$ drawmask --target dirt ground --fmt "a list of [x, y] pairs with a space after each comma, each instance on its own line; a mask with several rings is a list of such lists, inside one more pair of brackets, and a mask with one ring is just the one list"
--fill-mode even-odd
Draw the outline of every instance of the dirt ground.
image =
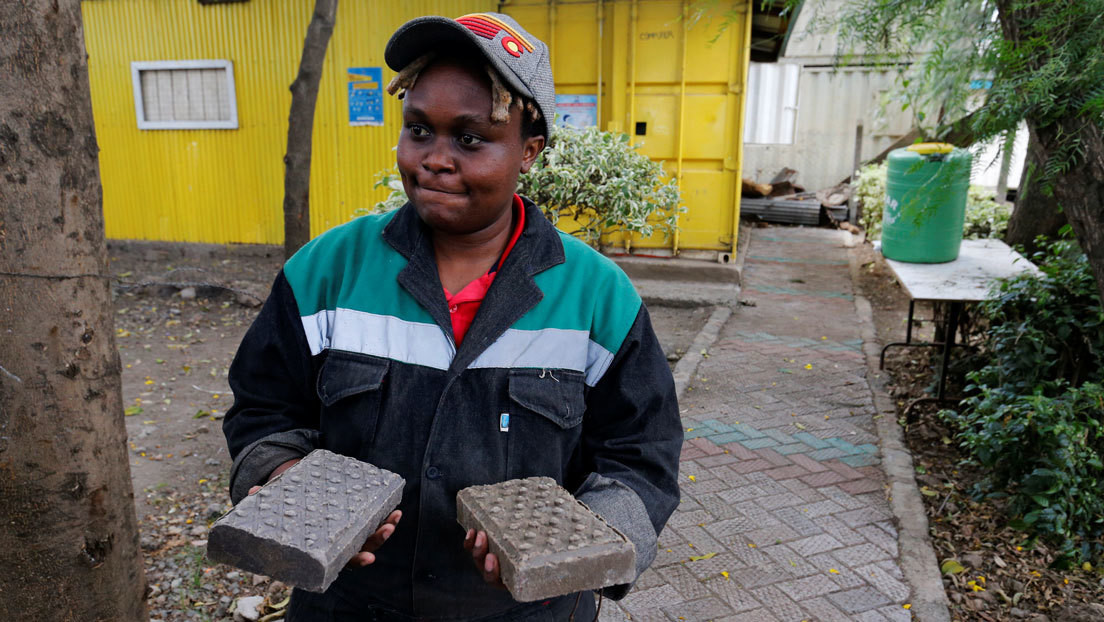
[[[937, 416], [936, 406], [921, 406], [906, 428], [905, 438], [916, 463], [916, 477], [926, 507], [933, 544], [940, 564], [952, 559], [962, 570], [942, 576], [954, 619], [961, 622], [1014, 620], [1080, 622], [1104, 620], [1104, 574], [1090, 567], [1065, 570], [1050, 568], [1056, 553], [1043, 542], [1030, 542], [1024, 533], [1006, 527], [1007, 518], [999, 501], [978, 501], [969, 494], [980, 473], [970, 468], [953, 440], [954, 433]], [[871, 301], [879, 343], [904, 341], [909, 300], [881, 258], [868, 243], [859, 248], [861, 291]], [[938, 365], [935, 348], [892, 348], [886, 359], [887, 388], [897, 405], [899, 420], [904, 422], [904, 409], [912, 399], [934, 394], [934, 366]], [[964, 374], [972, 363], [967, 351], [959, 351], [949, 369], [947, 395], [961, 395]], [[914, 327], [914, 339], [929, 341], [933, 338], [933, 323], [927, 322]], [[916, 317], [932, 318], [933, 310], [927, 305], [918, 305]], [[978, 329], [966, 324], [971, 344], [979, 342]]]
[[[264, 612], [279, 613], [287, 589], [266, 579], [208, 563], [203, 555], [208, 524], [230, 507], [226, 490], [230, 460], [221, 430], [221, 421], [232, 400], [226, 378], [233, 356], [282, 263], [281, 247], [147, 243], [112, 241], [108, 248], [112, 273], [120, 280], [116, 288], [116, 336], [123, 367], [123, 394], [136, 504], [149, 584], [151, 620], [226, 620], [237, 597], [249, 595], [267, 596]], [[649, 307], [654, 326], [671, 366], [677, 362], [708, 318], [711, 308]]]

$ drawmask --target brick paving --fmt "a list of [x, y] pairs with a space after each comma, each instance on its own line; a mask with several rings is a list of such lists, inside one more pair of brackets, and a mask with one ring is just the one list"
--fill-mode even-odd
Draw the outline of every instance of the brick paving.
[[656, 561], [625, 600], [603, 603], [601, 620], [823, 621], [907, 621], [909, 589], [897, 564], [897, 532], [886, 497], [862, 343], [855, 319], [845, 233], [822, 229], [778, 227], [753, 233], [746, 262], [742, 299], [756, 303], [736, 309], [681, 399], [686, 438], [681, 457], [682, 503], [661, 535]]

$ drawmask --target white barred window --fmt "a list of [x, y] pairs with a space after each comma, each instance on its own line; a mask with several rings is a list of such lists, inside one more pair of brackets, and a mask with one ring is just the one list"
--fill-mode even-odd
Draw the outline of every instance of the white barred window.
[[232, 61], [224, 60], [185, 60], [181, 61], [144, 61], [131, 63], [137, 123], [139, 129], [158, 130], [181, 129], [238, 129], [238, 122]]

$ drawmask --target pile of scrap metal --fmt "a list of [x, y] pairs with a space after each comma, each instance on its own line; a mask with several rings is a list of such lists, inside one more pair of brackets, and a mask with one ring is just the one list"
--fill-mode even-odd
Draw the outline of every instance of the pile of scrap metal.
[[796, 182], [797, 170], [783, 167], [768, 183], [760, 183], [746, 178], [742, 179], [741, 217], [777, 223], [812, 225], [837, 225], [848, 220], [848, 204], [851, 194], [850, 184], [844, 183], [812, 193]]

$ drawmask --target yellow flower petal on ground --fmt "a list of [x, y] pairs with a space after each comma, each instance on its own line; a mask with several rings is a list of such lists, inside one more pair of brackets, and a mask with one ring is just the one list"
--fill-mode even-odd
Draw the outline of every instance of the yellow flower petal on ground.
[[829, 573], [834, 574], [840, 574], [840, 573], [837, 569], [833, 568], [829, 568]]
[[690, 481], [696, 481], [696, 477], [693, 475], [689, 475], [688, 477]]
[[813, 367], [810, 362], [803, 367], [807, 370], [811, 370]]
[[903, 609], [905, 609], [907, 610], [911, 608], [911, 604], [907, 603], [906, 603], [902, 605]]
[[729, 574], [727, 571], [721, 571], [721, 576], [722, 576], [727, 580], [729, 580], [730, 575]]

